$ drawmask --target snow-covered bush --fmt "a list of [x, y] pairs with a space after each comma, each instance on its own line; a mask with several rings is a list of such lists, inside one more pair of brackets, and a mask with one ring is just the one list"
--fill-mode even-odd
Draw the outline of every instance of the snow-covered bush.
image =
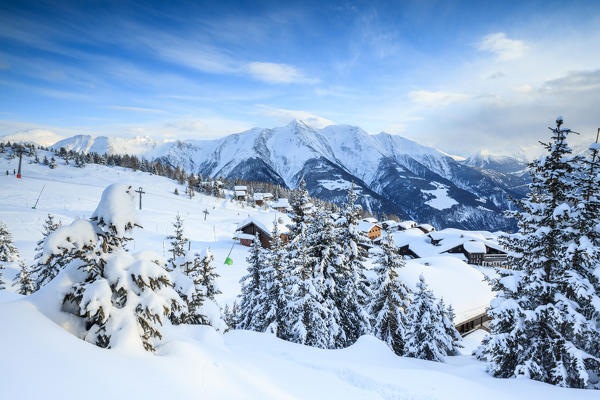
[[124, 247], [134, 226], [139, 226], [135, 210], [133, 189], [125, 185], [113, 184], [105, 189], [100, 202], [90, 221], [78, 220], [68, 226], [60, 228], [48, 235], [44, 247], [44, 256], [46, 260], [58, 257], [64, 264], [55, 267], [81, 270], [81, 274], [74, 274], [78, 279], [70, 285], [63, 299], [63, 310], [72, 312], [85, 321], [85, 329], [82, 335], [84, 339], [101, 347], [138, 346], [152, 352], [162, 337], [160, 330], [172, 308], [180, 305], [181, 301], [173, 288], [168, 272], [163, 268], [145, 257], [137, 258], [129, 254]]

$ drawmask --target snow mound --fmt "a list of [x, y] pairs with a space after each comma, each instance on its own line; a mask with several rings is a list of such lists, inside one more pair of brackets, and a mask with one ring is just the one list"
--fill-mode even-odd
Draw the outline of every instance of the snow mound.
[[459, 323], [484, 312], [489, 305], [494, 296], [490, 286], [484, 279], [484, 275], [476, 269], [462, 261], [452, 256], [434, 256], [407, 261], [406, 266], [399, 271], [400, 276], [410, 288], [414, 289], [419, 279], [419, 274], [423, 275], [427, 284], [437, 298], [443, 298], [446, 303], [452, 305], [455, 311], [455, 323]]
[[116, 234], [121, 237], [124, 236], [126, 230], [131, 228], [135, 225], [140, 225], [135, 208], [135, 192], [132, 187], [124, 184], [112, 184], [106, 188], [102, 194], [100, 202], [92, 215], [92, 218], [97, 218], [99, 222], [103, 221], [108, 226], [112, 225], [116, 230]]

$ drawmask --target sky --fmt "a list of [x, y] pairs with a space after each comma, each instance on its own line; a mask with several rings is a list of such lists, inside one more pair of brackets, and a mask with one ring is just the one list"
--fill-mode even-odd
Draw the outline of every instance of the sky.
[[600, 124], [600, 1], [371, 1], [357, 2], [301, 1], [205, 2], [155, 1], [34, 1], [0, 1], [0, 134], [50, 132], [64, 136], [83, 134], [188, 139], [214, 138], [256, 127], [280, 126], [298, 118], [318, 127], [330, 124], [355, 124], [370, 133], [389, 131], [462, 156], [484, 149], [501, 154], [536, 152], [558, 114], [564, 117], [566, 126], [582, 134], [572, 139], [577, 143], [591, 143]]

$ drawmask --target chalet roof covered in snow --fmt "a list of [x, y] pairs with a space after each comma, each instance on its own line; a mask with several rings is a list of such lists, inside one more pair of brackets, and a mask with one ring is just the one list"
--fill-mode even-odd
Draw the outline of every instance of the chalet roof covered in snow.
[[277, 223], [278, 229], [281, 233], [285, 233], [289, 231], [289, 229], [287, 225], [291, 223], [291, 219], [286, 215], [278, 215], [274, 218], [273, 214], [265, 213], [264, 214], [260, 213], [245, 219], [237, 225], [236, 231], [240, 231], [245, 227], [251, 224], [255, 225], [269, 236], [271, 235], [275, 221]]
[[362, 231], [363, 232], [367, 232], [371, 231], [374, 227], [378, 227], [381, 228], [378, 224], [371, 222], [367, 222], [363, 220], [359, 222], [357, 226], [358, 230]]
[[419, 257], [429, 257], [442, 254], [461, 245], [470, 253], [487, 253], [486, 246], [499, 251], [504, 252], [503, 247], [494, 240], [485, 239], [486, 235], [479, 232], [464, 231], [456, 229], [445, 229], [440, 231], [436, 231], [426, 234], [421, 230], [417, 228], [410, 229], [391, 233], [395, 246], [399, 248], [406, 246]]
[[418, 225], [417, 224], [415, 221], [406, 220], [408, 221], [403, 221], [398, 223], [397, 225], [403, 229], [407, 229], [414, 228]]
[[281, 198], [277, 200], [270, 203], [270, 206], [273, 208], [286, 208], [286, 209], [290, 207], [289, 202], [287, 198]]

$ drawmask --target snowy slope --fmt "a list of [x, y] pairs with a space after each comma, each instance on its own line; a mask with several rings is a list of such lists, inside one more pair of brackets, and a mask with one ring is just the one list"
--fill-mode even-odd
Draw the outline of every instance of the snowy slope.
[[0, 380], [3, 398], [28, 400], [33, 399], [184, 399], [188, 398], [237, 399], [491, 399], [596, 399], [596, 392], [560, 388], [523, 379], [515, 380], [493, 379], [485, 373], [483, 364], [468, 356], [448, 357], [447, 364], [397, 357], [381, 341], [369, 336], [362, 337], [355, 345], [343, 350], [320, 350], [282, 341], [269, 335], [246, 331], [233, 331], [222, 336], [205, 327], [179, 327], [168, 333], [170, 341], [160, 348], [157, 355], [119, 350], [100, 349], [73, 336], [44, 316], [29, 300], [11, 301], [0, 291], [0, 319], [3, 327], [0, 331]]
[[[26, 298], [0, 290], [0, 382], [2, 398], [29, 399], [181, 398], [244, 399], [395, 399], [400, 398], [423, 399], [527, 399], [541, 397], [548, 399], [594, 399], [595, 392], [563, 389], [531, 381], [493, 379], [484, 372], [484, 364], [467, 355], [448, 358], [446, 364], [396, 357], [381, 341], [365, 335], [355, 345], [343, 350], [321, 350], [285, 342], [266, 334], [244, 331], [232, 331], [223, 336], [206, 327], [178, 326], [165, 331], [165, 340], [155, 356], [127, 348], [107, 350], [98, 348], [73, 336], [50, 319], [43, 291]], [[247, 249], [236, 245], [232, 250], [233, 267], [222, 264], [233, 243], [231, 237], [237, 225], [250, 215], [266, 221], [276, 214], [243, 206], [234, 202], [200, 195], [191, 199], [171, 194], [176, 184], [168, 179], [121, 168], [90, 165], [83, 169], [65, 166], [59, 159], [59, 167], [53, 170], [42, 165], [28, 164], [26, 158], [23, 180], [0, 174], [0, 219], [7, 224], [23, 257], [31, 261], [35, 242], [40, 236], [40, 227], [48, 212], [54, 214], [64, 223], [91, 216], [106, 185], [117, 182], [144, 187], [143, 210], [138, 213], [144, 229], [135, 230], [131, 251], [152, 250], [162, 252], [164, 237], [171, 232], [171, 223], [178, 212], [183, 216], [186, 235], [191, 238], [191, 251], [201, 251], [210, 245], [220, 277], [217, 282], [223, 294], [216, 299], [222, 304], [230, 303], [239, 291], [239, 278], [245, 273]], [[455, 307], [458, 315], [469, 315], [473, 308], [480, 310], [486, 306], [491, 294], [479, 271], [452, 257], [443, 256], [411, 261], [402, 272], [404, 278], [411, 286], [422, 272], [436, 295]], [[0, 171], [14, 168], [16, 160], [0, 159]], [[31, 208], [45, 184], [37, 209]], [[5, 272], [5, 278], [13, 277], [15, 270]], [[202, 212], [205, 208], [209, 213], [206, 223]]]

